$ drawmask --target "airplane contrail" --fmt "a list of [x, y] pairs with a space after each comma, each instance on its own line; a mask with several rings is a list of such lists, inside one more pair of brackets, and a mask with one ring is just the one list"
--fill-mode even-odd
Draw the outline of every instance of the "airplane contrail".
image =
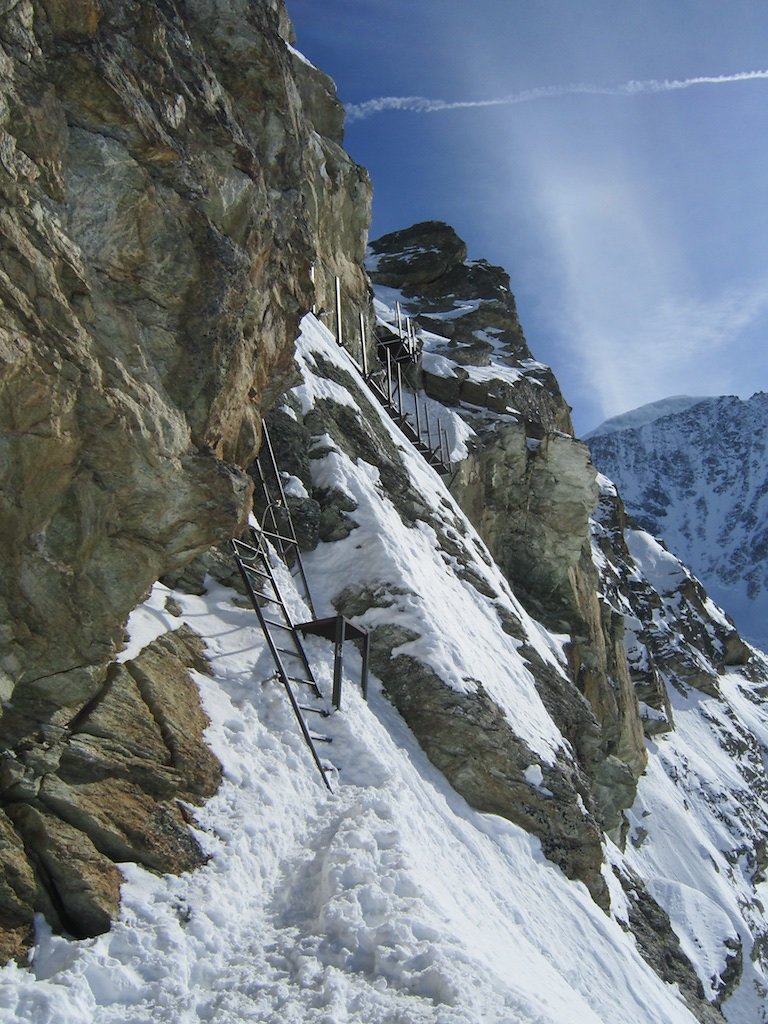
[[346, 104], [347, 124], [362, 120], [384, 111], [391, 110], [430, 113], [439, 111], [500, 106], [510, 106], [542, 99], [574, 95], [593, 95], [616, 96], [662, 93], [686, 89], [701, 85], [716, 85], [762, 79], [768, 79], [768, 70], [757, 70], [726, 75], [694, 77], [680, 80], [633, 80], [614, 86], [600, 86], [592, 84], [576, 84], [538, 87], [499, 97], [482, 100], [448, 101], [417, 96], [403, 97], [382, 97], [355, 104]]

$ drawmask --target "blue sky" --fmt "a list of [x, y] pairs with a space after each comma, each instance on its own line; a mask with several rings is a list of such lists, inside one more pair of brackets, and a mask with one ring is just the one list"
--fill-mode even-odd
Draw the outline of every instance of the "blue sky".
[[373, 237], [427, 218], [447, 220], [468, 243], [471, 258], [486, 258], [507, 268], [533, 355], [553, 366], [573, 411], [577, 433], [584, 433], [609, 416], [673, 394], [749, 396], [768, 384], [768, 76], [673, 87], [663, 84], [704, 77], [727, 78], [768, 68], [768, 2], [753, 0], [382, 0], [287, 0], [300, 50], [335, 79], [342, 102], [357, 105], [384, 97], [417, 97], [463, 104], [518, 96], [531, 90], [550, 90], [550, 94], [515, 103], [426, 111], [388, 109], [348, 122], [345, 147], [370, 171], [374, 186]]

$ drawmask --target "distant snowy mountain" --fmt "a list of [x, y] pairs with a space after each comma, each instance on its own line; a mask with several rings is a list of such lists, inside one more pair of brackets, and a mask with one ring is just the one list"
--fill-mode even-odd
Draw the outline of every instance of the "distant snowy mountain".
[[768, 648], [768, 464], [765, 457], [768, 440], [768, 394], [758, 393], [747, 401], [734, 397], [704, 398], [676, 397], [657, 402], [607, 421], [586, 437], [596, 466], [618, 485], [628, 511], [643, 528], [662, 539], [703, 581], [713, 599], [731, 615], [744, 635], [763, 649]]
[[595, 437], [628, 429], [637, 428], [666, 416], [681, 412], [707, 399], [702, 397], [682, 396], [673, 396], [640, 407], [610, 418], [586, 435], [585, 439], [590, 440]]

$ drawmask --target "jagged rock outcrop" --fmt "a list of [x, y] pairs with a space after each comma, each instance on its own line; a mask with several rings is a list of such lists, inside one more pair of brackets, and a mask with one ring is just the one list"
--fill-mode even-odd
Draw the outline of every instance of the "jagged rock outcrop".
[[[630, 670], [643, 715], [643, 724], [647, 735], [666, 730], [673, 724], [665, 682], [673, 681], [678, 688], [694, 688], [715, 697], [719, 696], [718, 676], [732, 666], [749, 666], [754, 655], [730, 621], [714, 607], [701, 584], [683, 564], [654, 539], [633, 527], [615, 486], [601, 476], [600, 498], [592, 523], [595, 544], [600, 553], [601, 592], [613, 611], [623, 619]], [[635, 570], [635, 558], [653, 563], [655, 570], [653, 584]]]
[[[305, 548], [307, 574], [320, 585], [324, 615], [334, 608], [369, 631], [372, 669], [431, 761], [472, 806], [515, 822], [540, 840], [543, 853], [570, 877], [583, 881], [600, 907], [609, 907], [608, 872], [614, 870], [625, 897], [611, 889], [610, 906], [634, 937], [638, 950], [663, 980], [676, 985], [696, 1018], [709, 1024], [723, 1019], [716, 1002], [731, 992], [750, 943], [727, 940], [725, 961], [714, 981], [696, 969], [687, 931], [695, 922], [664, 901], [675, 882], [632, 870], [613, 853], [605, 864], [602, 831], [613, 807], [617, 840], [626, 839], [621, 810], [635, 803], [639, 765], [630, 766], [631, 752], [643, 747], [642, 725], [653, 718], [651, 701], [668, 712], [663, 727], [669, 729], [672, 715], [667, 685], [687, 686], [681, 667], [700, 672], [727, 633], [711, 632], [712, 646], [697, 653], [697, 632], [712, 626], [707, 603], [682, 605], [656, 589], [630, 553], [633, 543], [614, 488], [589, 473], [584, 446], [577, 446], [581, 463], [566, 458], [562, 497], [551, 480], [552, 509], [542, 511], [536, 543], [546, 549], [546, 528], [554, 529], [560, 500], [567, 520], [568, 498], [573, 499], [571, 530], [578, 522], [579, 542], [571, 538], [570, 556], [580, 567], [574, 578], [592, 585], [593, 613], [612, 673], [606, 686], [594, 665], [583, 668], [577, 686], [573, 668], [593, 640], [570, 634], [570, 667], [548, 660], [535, 638], [537, 631], [459, 511], [433, 479], [412, 464], [421, 458], [382, 420], [373, 398], [327, 334], [308, 317], [298, 346], [303, 382], [284, 396], [269, 418], [271, 436]], [[745, 913], [758, 936], [761, 910], [747, 879], [763, 863], [764, 849], [758, 839], [767, 802], [754, 770], [761, 757], [760, 740], [735, 725], [735, 716], [723, 701], [724, 741], [745, 750], [744, 779], [756, 780], [755, 793], [741, 792], [740, 781], [728, 799], [670, 753], [662, 762], [672, 776], [684, 770], [693, 800], [705, 799], [714, 821], [726, 821], [735, 845], [712, 872], [732, 871]], [[561, 735], [553, 757], [544, 756], [526, 726], [538, 712], [525, 694], [526, 674]], [[649, 833], [665, 826], [644, 809], [625, 846], [629, 853], [650, 843]], [[482, 630], [469, 609], [478, 602], [495, 627], [491, 657], [484, 657]], [[635, 636], [635, 593], [643, 602], [658, 601], [645, 634]], [[574, 616], [586, 604], [587, 594], [566, 600], [568, 589], [558, 576], [560, 616]], [[679, 627], [690, 632], [688, 646], [671, 651]], [[589, 505], [599, 493], [600, 502], [590, 524]], [[750, 820], [746, 828], [737, 822], [742, 813]], [[641, 719], [638, 690], [645, 694]]]
[[555, 705], [553, 713], [582, 757], [582, 768], [591, 779], [604, 826], [620, 836], [623, 809], [630, 805], [646, 760], [640, 716], [625, 653], [622, 620], [599, 599], [600, 582], [591, 557], [589, 521], [599, 493], [587, 448], [573, 438], [569, 411], [550, 369], [534, 361], [523, 336], [506, 273], [482, 261], [466, 261], [466, 249], [448, 226], [429, 221], [371, 242], [368, 266], [373, 280], [401, 290], [405, 308], [422, 328], [421, 380], [427, 394], [455, 408], [473, 430], [466, 457], [458, 463], [451, 488], [529, 611], [556, 632], [570, 635], [569, 658], [573, 683], [586, 701], [592, 726], [587, 735], [599, 734], [598, 742], [584, 742], [583, 713], [574, 714], [574, 695], [560, 694], [561, 716]]
[[[135, 857], [161, 871], [182, 868], [200, 860], [171, 796], [178, 791], [179, 745], [172, 768], [146, 769], [144, 759], [169, 757], [161, 728], [142, 725], [143, 737], [124, 736], [123, 723], [143, 701], [122, 669], [109, 668], [127, 616], [152, 583], [233, 534], [247, 515], [251, 485], [246, 470], [260, 444], [260, 416], [293, 376], [293, 347], [300, 316], [315, 303], [330, 304], [336, 274], [347, 293], [366, 300], [369, 286], [361, 266], [370, 202], [369, 178], [341, 149], [341, 116], [332, 82], [291, 51], [290, 27], [282, 0], [233, 3], [211, 0], [146, 4], [130, 0], [18, 0], [0, 8], [0, 76], [4, 101], [0, 113], [0, 404], [2, 512], [0, 522], [2, 646], [0, 650], [0, 742], [6, 753], [3, 789], [10, 849], [37, 848], [32, 870], [20, 860], [4, 911], [13, 935], [27, 934], [30, 907], [42, 907], [38, 889], [56, 893], [51, 920], [79, 935], [95, 930], [114, 912], [115, 877], [108, 860]], [[81, 858], [83, 880], [98, 862], [100, 883], [58, 877], [51, 866]], [[151, 740], [156, 749], [138, 757], [135, 746]], [[78, 907], [63, 893], [81, 886]], [[139, 774], [141, 794], [124, 779]], [[105, 818], [105, 785], [113, 808]]]
[[432, 332], [421, 367], [422, 383], [427, 394], [451, 405], [462, 403], [491, 411], [495, 415], [510, 413], [550, 430], [572, 431], [570, 414], [551, 369], [532, 359], [520, 324], [507, 272], [482, 260], [468, 261], [466, 246], [449, 225], [430, 220], [384, 236], [370, 243], [367, 266], [373, 282], [401, 289], [407, 309], [424, 332]]
[[52, 926], [81, 938], [105, 930], [118, 911], [121, 876], [115, 862], [134, 861], [161, 872], [179, 872], [199, 865], [205, 860], [178, 801], [196, 804], [214, 793], [221, 777], [220, 765], [203, 740], [207, 723], [189, 669], [207, 669], [202, 642], [190, 629], [182, 627], [151, 642], [135, 659], [111, 665], [104, 687], [65, 727], [41, 726], [41, 734], [15, 749], [5, 749], [0, 759], [0, 790], [2, 809], [4, 886], [0, 890], [0, 923], [4, 956], [20, 955], [31, 939], [33, 914], [42, 912]]
[[[371, 667], [427, 754], [460, 794], [481, 810], [508, 818], [539, 837], [545, 854], [570, 877], [584, 881], [600, 906], [608, 907], [608, 894], [602, 874], [602, 836], [590, 781], [577, 760], [564, 750], [552, 764], [543, 764], [540, 784], [533, 786], [526, 772], [540, 761], [495, 697], [489, 694], [482, 675], [471, 679], [467, 692], [458, 691], [426, 663], [399, 650], [418, 635], [397, 621], [402, 608], [422, 600], [419, 590], [407, 590], [382, 583], [380, 587], [345, 585], [333, 598], [335, 609], [354, 621], [365, 622], [367, 613], [375, 613], [377, 625], [370, 627]], [[358, 504], [349, 493], [327, 487], [322, 461], [339, 457], [376, 467], [377, 484], [408, 531], [432, 530], [456, 577], [488, 599], [490, 613], [500, 618], [514, 648], [521, 651], [537, 684], [547, 692], [546, 707], [554, 706], [566, 682], [526, 641], [525, 630], [503, 596], [483, 575], [484, 558], [461, 539], [466, 528], [448, 506], [432, 507], [405, 469], [398, 448], [382, 428], [378, 416], [364, 413], [372, 402], [351, 375], [314, 354], [309, 393], [322, 394], [319, 382], [331, 381], [350, 401], [338, 402], [329, 397], [316, 398], [308, 409], [290, 391], [268, 418], [270, 436], [282, 471], [301, 484], [302, 497], [289, 498], [293, 520], [300, 525], [314, 519], [320, 527], [304, 535], [304, 547], [313, 549], [319, 541], [355, 543]], [[599, 729], [583, 698], [576, 694], [572, 721], [574, 738], [580, 749], [599, 742]]]

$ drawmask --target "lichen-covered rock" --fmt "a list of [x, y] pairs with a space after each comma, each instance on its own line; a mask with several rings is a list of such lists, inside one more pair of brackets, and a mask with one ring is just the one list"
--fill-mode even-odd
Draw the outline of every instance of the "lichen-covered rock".
[[52, 900], [47, 915], [50, 923], [80, 938], [98, 934], [106, 930], [117, 915], [119, 906], [119, 892], [122, 876], [112, 860], [100, 852], [88, 836], [83, 831], [41, 808], [21, 803], [10, 805], [9, 814], [29, 853], [30, 861], [38, 877], [44, 877]]

